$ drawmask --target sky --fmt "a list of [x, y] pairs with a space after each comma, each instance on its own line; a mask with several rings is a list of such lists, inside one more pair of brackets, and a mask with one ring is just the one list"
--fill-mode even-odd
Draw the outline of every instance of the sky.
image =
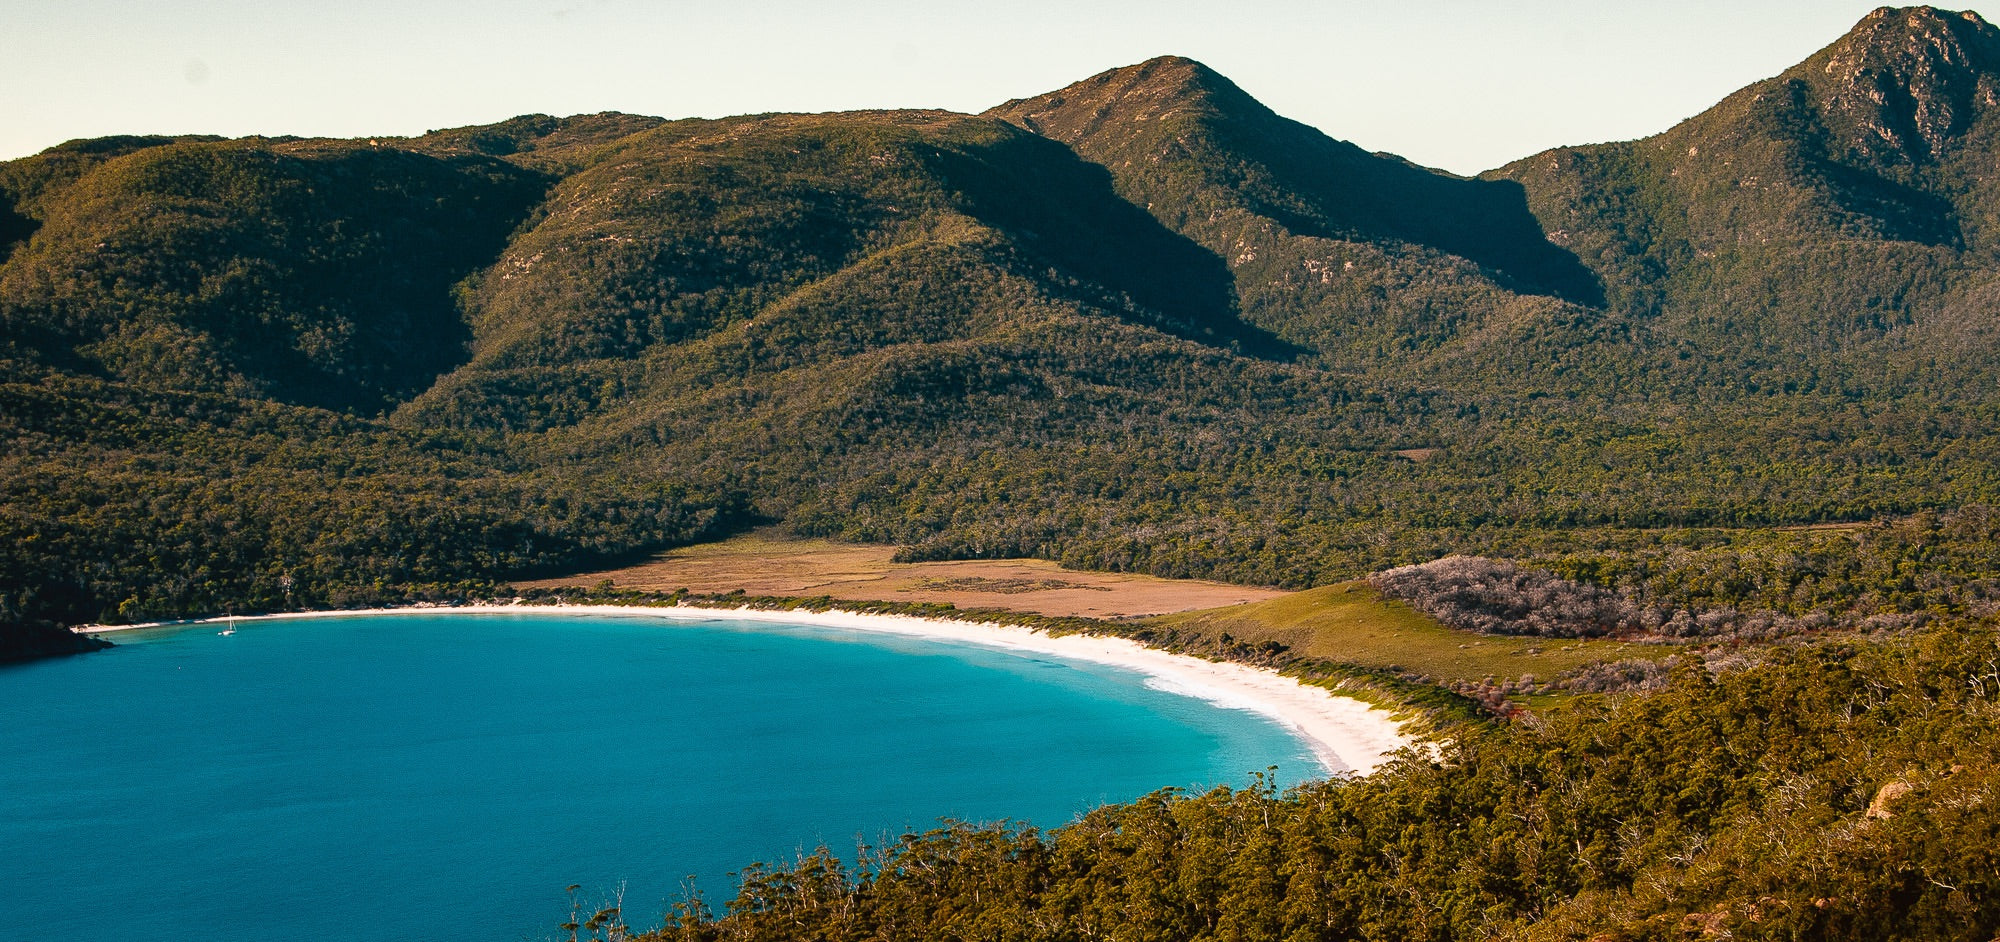
[[[1836, 39], [1877, 4], [1868, 0], [1402, 0], [1205, 0], [840, 2], [836, 0], [194, 0], [0, 0], [0, 160], [24, 156], [69, 139], [121, 133], [336, 136], [407, 135], [537, 113], [627, 112], [677, 118], [762, 112], [927, 107], [973, 112], [1165, 53], [1200, 59], [1276, 110], [1347, 141], [1466, 175], [1556, 146], [1629, 139], [1662, 131], [1748, 83], [1774, 75]], [[2000, 0], [1971, 8], [1992, 19]]]

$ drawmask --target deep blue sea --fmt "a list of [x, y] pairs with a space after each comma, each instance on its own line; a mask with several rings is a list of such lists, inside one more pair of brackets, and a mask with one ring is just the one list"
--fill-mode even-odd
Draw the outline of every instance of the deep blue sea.
[[0, 942], [41, 940], [548, 939], [567, 915], [566, 885], [594, 904], [624, 885], [628, 919], [652, 927], [690, 874], [716, 909], [734, 892], [732, 873], [750, 861], [788, 859], [823, 842], [850, 859], [856, 842], [935, 827], [940, 818], [1060, 825], [1086, 809], [1169, 786], [1245, 785], [1252, 771], [1278, 765], [1281, 785], [1320, 773], [1305, 745], [1266, 718], [1149, 688], [1140, 676], [1111, 668], [912, 638], [743, 622], [537, 615], [404, 615], [242, 622], [232, 637], [206, 626], [119, 633], [108, 652], [0, 670]]

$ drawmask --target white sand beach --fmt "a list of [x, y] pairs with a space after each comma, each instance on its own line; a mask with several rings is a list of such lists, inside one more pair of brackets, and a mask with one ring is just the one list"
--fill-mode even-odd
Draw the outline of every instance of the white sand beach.
[[91, 634], [159, 627], [341, 616], [388, 616], [418, 614], [550, 614], [645, 618], [668, 622], [717, 619], [795, 624], [864, 632], [879, 632], [1044, 655], [1143, 673], [1160, 689], [1267, 716], [1301, 735], [1330, 774], [1370, 774], [1396, 751], [1414, 742], [1391, 712], [1308, 685], [1267, 669], [1170, 653], [1121, 638], [1078, 634], [1054, 636], [1026, 627], [910, 616], [839, 611], [765, 610], [745, 608], [491, 604], [293, 613], [123, 626], [83, 626], [74, 630]]

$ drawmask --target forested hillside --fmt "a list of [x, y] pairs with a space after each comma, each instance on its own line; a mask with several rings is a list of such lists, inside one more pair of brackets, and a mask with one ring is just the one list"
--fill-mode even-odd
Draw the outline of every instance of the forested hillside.
[[1037, 98], [1007, 103], [988, 113], [1065, 143], [1110, 170], [1119, 193], [1229, 263], [1247, 318], [1313, 351], [1328, 366], [1378, 373], [1389, 359], [1413, 366], [1455, 346], [1478, 346], [1530, 325], [1578, 318], [1602, 293], [1578, 258], [1547, 241], [1517, 187], [1434, 172], [1390, 155], [1373, 154], [1275, 114], [1200, 62], [1167, 57], [1097, 76]]
[[[1546, 718], [1458, 739], [1436, 757], [1413, 755], [1365, 779], [1312, 782], [1282, 792], [1272, 783], [1195, 795], [1166, 791], [1127, 805], [1105, 807], [1049, 832], [966, 825], [901, 836], [875, 848], [823, 850], [777, 867], [751, 868], [733, 899], [684, 899], [657, 940], [895, 939], [1390, 940], [1987, 940], [2000, 928], [1995, 706], [1994, 634], [1965, 627], [1881, 646], [1823, 645], [1781, 652], [1759, 667], [1684, 664], [1663, 690], [1610, 702], [1579, 702]], [[599, 913], [598, 927], [623, 925], [622, 913]]]
[[[1991, 226], [1997, 34], [1975, 16], [1920, 9], [1878, 12], [1817, 57], [1647, 141], [1554, 151], [1469, 180], [1369, 152], [1277, 115], [1199, 62], [1161, 58], [976, 115], [890, 111], [674, 121], [626, 115], [527, 116], [495, 125], [353, 141], [131, 137], [75, 142], [0, 167], [1, 620], [16, 637], [60, 624], [447, 594], [774, 522], [800, 533], [905, 545], [913, 558], [1032, 555], [1087, 567], [1304, 587], [1458, 553], [1512, 559], [1635, 592], [1634, 568], [1793, 551], [1774, 526], [1890, 521], [2000, 502]], [[1914, 615], [1931, 593], [1859, 591], [1841, 613]], [[1858, 566], [1795, 553], [1787, 590]]]
[[2000, 202], [1990, 171], [2000, 138], [2000, 32], [1972, 13], [1885, 8], [1872, 13], [1847, 36], [1787, 72], [1734, 94], [1713, 109], [1655, 137], [1629, 143], [1558, 149], [1514, 163], [1487, 176], [1522, 183], [1552, 242], [1573, 251], [1601, 280], [1612, 303], [1630, 314], [1649, 349], [1672, 354], [1694, 382], [1856, 401], [1893, 401], [1906, 411], [1952, 412], [1954, 397], [1989, 402], [1994, 321], [1989, 289], [2000, 250], [1994, 225]]

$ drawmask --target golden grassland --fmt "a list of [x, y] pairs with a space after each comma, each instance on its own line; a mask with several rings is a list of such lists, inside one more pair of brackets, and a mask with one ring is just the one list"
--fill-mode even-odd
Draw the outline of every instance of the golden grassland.
[[675, 549], [633, 566], [521, 583], [522, 589], [595, 584], [608, 580], [619, 589], [671, 592], [684, 588], [698, 594], [724, 594], [738, 590], [752, 596], [795, 597], [827, 596], [838, 600], [944, 603], [963, 609], [989, 608], [1049, 615], [1121, 620], [1274, 599], [1286, 594], [1278, 590], [1199, 580], [1172, 580], [1137, 574], [1072, 571], [1045, 560], [1021, 559], [912, 563], [893, 562], [895, 547], [791, 539], [763, 530], [724, 541]]
[[1183, 633], [1256, 645], [1277, 641], [1302, 656], [1366, 668], [1411, 670], [1443, 683], [1514, 679], [1530, 673], [1545, 679], [1596, 661], [1669, 656], [1674, 646], [1609, 641], [1491, 636], [1451, 629], [1358, 581], [1293, 592], [1196, 580], [1168, 580], [1144, 575], [1074, 571], [1044, 560], [1022, 559], [894, 563], [895, 547], [793, 539], [765, 529], [720, 542], [673, 549], [636, 565], [520, 584], [523, 589], [610, 583], [619, 589], [671, 592], [684, 588], [699, 594], [725, 594], [739, 590], [753, 597], [827, 597], [843, 601], [947, 603], [961, 609], [999, 609], [1053, 616], [1078, 616], [1155, 624]]

